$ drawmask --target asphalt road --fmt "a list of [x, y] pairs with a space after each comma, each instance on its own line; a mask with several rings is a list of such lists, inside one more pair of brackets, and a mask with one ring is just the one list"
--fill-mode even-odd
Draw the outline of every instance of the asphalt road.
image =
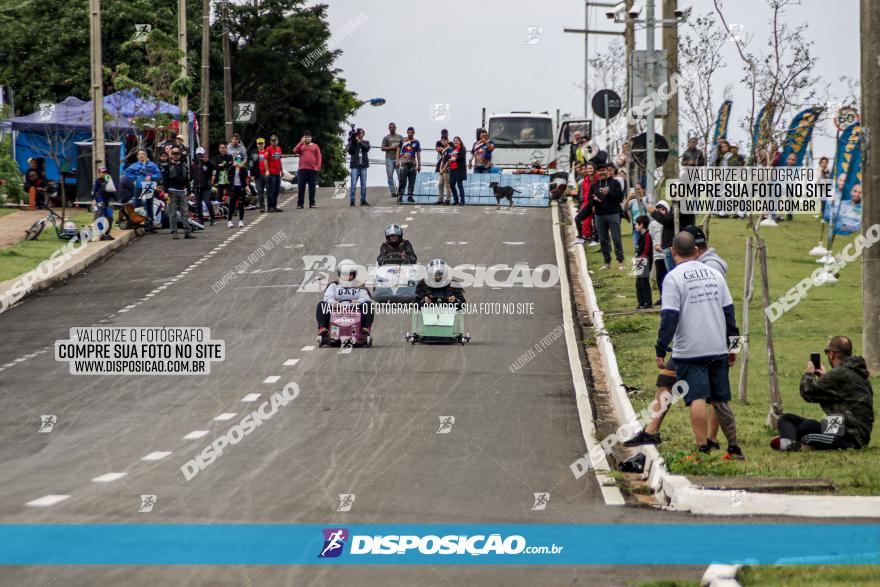
[[[0, 523], [572, 523], [647, 523], [703, 521], [687, 516], [642, 508], [606, 507], [593, 475], [575, 479], [568, 465], [585, 453], [563, 338], [557, 339], [514, 375], [506, 367], [561, 324], [560, 288], [467, 289], [468, 303], [496, 301], [534, 303], [533, 315], [466, 317], [466, 327], [474, 340], [467, 346], [411, 346], [402, 339], [410, 324], [407, 316], [379, 316], [374, 327], [375, 347], [350, 351], [303, 348], [314, 344], [314, 309], [320, 293], [297, 293], [305, 274], [304, 254], [350, 257], [365, 265], [374, 261], [387, 223], [402, 223], [421, 260], [443, 257], [451, 264], [556, 264], [548, 208], [498, 213], [493, 208], [399, 207], [379, 188], [370, 191], [373, 208], [354, 208], [322, 189], [317, 210], [296, 210], [288, 201], [282, 214], [268, 215], [225, 245], [224, 241], [238, 230], [219, 225], [200, 233], [197, 241], [173, 240], [166, 234], [144, 237], [61, 287], [38, 294], [0, 316], [4, 340], [0, 353], [0, 380]], [[617, 585], [665, 577], [698, 578], [703, 569], [690, 567], [470, 567], [80, 567], [6, 568], [0, 575], [2, 585], [125, 585], [350, 584], [368, 585], [463, 584]], [[213, 339], [224, 339], [228, 358], [205, 376], [71, 376], [66, 362], [55, 362], [51, 346], [72, 328], [98, 324], [121, 326], [210, 326]], [[188, 482], [179, 467], [263, 400], [291, 380], [300, 386], [300, 396]], [[275, 234], [282, 241], [216, 294], [211, 287]], [[47, 495], [71, 496], [47, 507], [28, 507], [26, 503]], [[142, 493], [158, 496], [153, 513], [137, 513]], [[37, 433], [41, 414], [58, 416], [52, 433]], [[549, 492], [550, 502], [544, 511], [532, 511], [535, 492]], [[352, 510], [339, 513], [340, 494], [355, 494]], [[456, 417], [451, 433], [437, 434], [442, 417]], [[126, 474], [110, 482], [91, 481], [110, 472]], [[141, 459], [154, 452], [171, 453], [149, 462]], [[183, 438], [196, 430], [208, 433], [199, 439]], [[256, 403], [241, 401], [250, 394], [260, 394]]]

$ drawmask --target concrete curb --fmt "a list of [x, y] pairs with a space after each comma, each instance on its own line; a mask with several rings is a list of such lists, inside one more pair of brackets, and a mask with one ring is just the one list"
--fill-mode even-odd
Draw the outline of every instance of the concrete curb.
[[[655, 446], [647, 445], [639, 448], [646, 458], [643, 477], [651, 488], [658, 503], [674, 510], [706, 515], [776, 515], [831, 518], [880, 518], [880, 496], [852, 496], [796, 495], [748, 492], [740, 490], [710, 490], [699, 487], [683, 476], [671, 474], [666, 467], [664, 460]], [[599, 309], [583, 246], [572, 247], [579, 269], [581, 285], [586, 293], [588, 313], [592, 321], [597, 348], [600, 354], [607, 386], [614, 407], [617, 426], [628, 426], [635, 430], [641, 429], [620, 375], [612, 342], [604, 326], [603, 312]], [[568, 199], [569, 218], [574, 218], [575, 212], [573, 201]], [[567, 228], [572, 239], [576, 236], [573, 224]]]
[[[34, 281], [26, 293], [17, 300], [11, 307], [37, 292], [59, 285], [68, 279], [76, 275], [85, 269], [112, 254], [129, 243], [136, 238], [134, 230], [118, 231], [114, 241], [94, 241], [87, 244], [83, 252], [78, 254], [48, 276]], [[1, 300], [26, 273], [9, 280], [0, 283], [0, 298]], [[0, 313], [10, 308], [0, 307]], [[60, 241], [59, 248], [67, 241]], [[104, 245], [95, 247], [97, 243]]]

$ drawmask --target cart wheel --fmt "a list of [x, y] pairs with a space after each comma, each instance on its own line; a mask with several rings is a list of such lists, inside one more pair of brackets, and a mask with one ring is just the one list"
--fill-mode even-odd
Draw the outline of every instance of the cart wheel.
[[139, 227], [134, 230], [136, 236], [141, 237], [145, 235], [146, 231], [143, 227]]
[[408, 343], [410, 341], [411, 337], [409, 332], [406, 332], [405, 335], [405, 339]]
[[373, 340], [371, 335], [368, 335], [366, 338], [366, 346], [369, 347], [367, 348], [372, 347]]
[[323, 338], [322, 336], [318, 336], [316, 337], [317, 345], [320, 349], [323, 345]]
[[120, 229], [125, 230], [129, 228], [129, 222], [126, 220], [120, 220], [117, 224]]

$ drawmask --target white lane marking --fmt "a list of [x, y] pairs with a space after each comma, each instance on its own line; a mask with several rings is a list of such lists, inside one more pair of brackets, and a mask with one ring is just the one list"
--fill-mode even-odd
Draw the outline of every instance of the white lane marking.
[[140, 459], [143, 461], [157, 461], [162, 459], [172, 454], [172, 451], [155, 451], [148, 454]]
[[411, 215], [410, 217], [406, 217], [405, 219], [406, 221], [410, 221], [414, 219], [413, 218]]
[[69, 498], [71, 495], [54, 494], [50, 494], [28, 502], [27, 501], [26, 506], [33, 507], [45, 507], [54, 505]]
[[125, 477], [128, 474], [124, 472], [112, 472], [94, 478], [90, 481], [101, 483], [108, 483]]
[[313, 345], [308, 345], [301, 348], [301, 351], [311, 351], [315, 349], [315, 346]]
[[401, 228], [408, 228], [408, 224], [401, 224]]
[[294, 366], [301, 360], [299, 359], [287, 359], [283, 364], [283, 366]]
[[332, 246], [337, 247], [355, 247], [358, 245], [354, 243], [339, 243]]
[[511, 242], [505, 241], [503, 241], [503, 244], [508, 245], [524, 245], [525, 243], [526, 242], [516, 241]]
[[250, 393], [245, 396], [240, 400], [243, 402], [253, 402], [257, 400], [260, 396], [262, 394], [256, 393]]
[[203, 430], [197, 430], [189, 433], [182, 438], [189, 440], [202, 438], [210, 432]]
[[444, 243], [447, 245], [467, 245], [468, 243], [469, 242], [463, 241], [456, 241], [458, 242], [452, 241], [448, 241]]
[[280, 381], [280, 376], [268, 376], [264, 381], [264, 383], [269, 384], [276, 383], [279, 379]]
[[214, 418], [215, 421], [226, 421], [230, 420], [236, 416], [236, 413], [223, 413]]

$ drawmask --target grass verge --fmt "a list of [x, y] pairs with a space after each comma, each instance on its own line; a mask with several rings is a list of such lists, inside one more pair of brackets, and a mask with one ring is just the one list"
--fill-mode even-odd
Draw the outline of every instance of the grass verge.
[[[683, 404], [674, 404], [664, 422], [660, 450], [673, 472], [692, 475], [733, 475], [763, 477], [820, 478], [833, 481], [841, 494], [880, 495], [880, 450], [875, 443], [865, 450], [851, 451], [779, 453], [769, 448], [768, 442], [775, 432], [764, 424], [769, 408], [769, 388], [760, 281], [756, 272], [755, 293], [750, 312], [751, 341], [747, 403], [737, 400], [741, 358], [731, 370], [732, 405], [737, 417], [739, 443], [747, 456], [746, 462], [722, 462], [723, 450], [695, 462], [684, 457], [695, 448], [689, 420]], [[831, 335], [842, 334], [852, 337], [857, 353], [861, 350], [861, 261], [855, 261], [844, 268], [837, 283], [809, 289], [806, 299], [774, 323], [773, 330], [779, 382], [785, 410], [818, 420], [823, 415], [819, 406], [802, 401], [797, 387], [811, 352], [821, 352]], [[659, 313], [607, 316], [605, 322], [615, 349], [623, 382], [640, 390], [630, 397], [637, 412], [653, 400], [657, 370], [653, 350], [659, 323]], [[811, 217], [801, 216], [776, 228], [764, 228], [761, 232], [767, 243], [771, 302], [819, 267], [807, 252], [818, 242], [819, 223]], [[729, 265], [727, 280], [736, 304], [737, 319], [742, 331], [745, 242], [750, 232], [745, 220], [712, 218], [709, 242]], [[599, 306], [607, 314], [635, 309], [635, 281], [613, 263], [610, 269], [600, 270], [602, 259], [599, 247], [586, 247]], [[634, 246], [627, 228], [623, 240], [628, 264]], [[834, 248], [837, 252], [855, 237], [837, 237]], [[880, 378], [870, 378], [876, 390]]]
[[[21, 241], [4, 249], [0, 250], [0, 282], [12, 279], [33, 269], [42, 261], [48, 259], [52, 252], [69, 242], [58, 238], [52, 226], [47, 226], [36, 241]], [[82, 211], [68, 211], [68, 220], [73, 221], [79, 226], [92, 223], [93, 213], [87, 210]]]

